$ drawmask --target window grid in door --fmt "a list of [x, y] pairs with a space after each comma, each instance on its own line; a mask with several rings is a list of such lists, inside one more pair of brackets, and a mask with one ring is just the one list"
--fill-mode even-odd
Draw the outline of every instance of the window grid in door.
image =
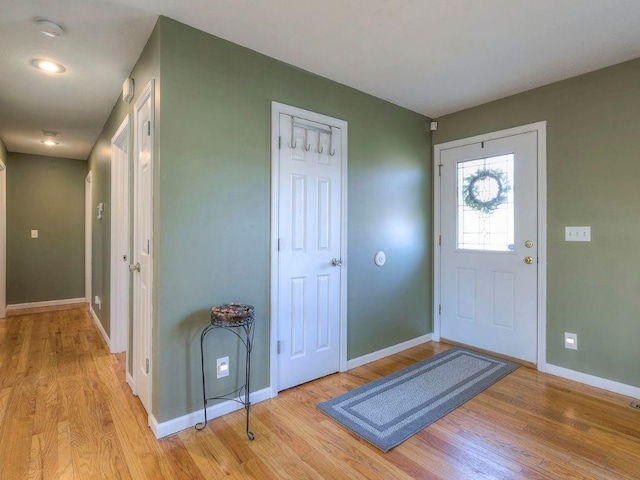
[[457, 171], [457, 249], [464, 250], [507, 252], [514, 250], [514, 154], [506, 154], [490, 157], [458, 162], [456, 167]]

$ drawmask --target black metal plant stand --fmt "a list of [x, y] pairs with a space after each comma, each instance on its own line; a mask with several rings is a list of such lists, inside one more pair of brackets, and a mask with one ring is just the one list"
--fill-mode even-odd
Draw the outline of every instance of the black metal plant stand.
[[[215, 400], [233, 400], [243, 405], [246, 411], [246, 433], [249, 440], [254, 440], [255, 436], [249, 429], [250, 402], [249, 398], [250, 388], [250, 359], [254, 330], [254, 306], [248, 305], [231, 303], [213, 307], [211, 315], [211, 324], [203, 329], [200, 339], [203, 397], [204, 411], [204, 421], [196, 424], [195, 429], [200, 430], [205, 428], [208, 422], [207, 413], [208, 402]], [[208, 333], [217, 329], [225, 329], [238, 337], [245, 347], [246, 352], [245, 371], [245, 384], [233, 391], [219, 396], [207, 397], [204, 350], [204, 340]]]

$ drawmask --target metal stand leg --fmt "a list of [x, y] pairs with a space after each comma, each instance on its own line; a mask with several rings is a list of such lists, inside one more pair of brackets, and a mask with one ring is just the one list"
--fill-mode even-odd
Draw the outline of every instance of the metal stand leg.
[[[208, 421], [207, 412], [208, 400], [232, 400], [240, 403], [244, 406], [246, 413], [246, 434], [249, 440], [255, 440], [255, 434], [249, 430], [250, 402], [250, 388], [251, 354], [254, 330], [254, 323], [251, 321], [241, 326], [244, 330], [245, 338], [239, 333], [231, 329], [236, 327], [215, 326], [213, 325], [208, 326], [202, 331], [200, 339], [202, 383], [204, 415], [204, 421], [196, 424], [195, 428], [202, 431], [206, 426]], [[245, 384], [238, 389], [225, 395], [214, 397], [207, 397], [206, 382], [206, 374], [204, 352], [204, 340], [206, 336], [211, 330], [216, 328], [222, 328], [229, 331], [238, 337], [244, 345], [246, 350], [245, 365]], [[237, 394], [239, 398], [229, 398], [230, 396]], [[240, 400], [242, 397], [242, 389], [244, 389], [244, 400]]]
[[245, 379], [245, 401], [244, 401], [246, 412], [246, 433], [249, 440], [255, 440], [255, 434], [249, 430], [250, 405], [251, 406], [249, 395], [250, 395], [250, 363], [253, 335], [253, 323], [252, 323], [245, 326], [246, 344]]
[[204, 421], [196, 424], [195, 428], [198, 430], [203, 430], [206, 426], [208, 421], [207, 416], [207, 398], [206, 394], [205, 371], [204, 350], [203, 345], [205, 336], [212, 327], [208, 326], [202, 331], [200, 339], [201, 361], [202, 385], [203, 396], [204, 416]]

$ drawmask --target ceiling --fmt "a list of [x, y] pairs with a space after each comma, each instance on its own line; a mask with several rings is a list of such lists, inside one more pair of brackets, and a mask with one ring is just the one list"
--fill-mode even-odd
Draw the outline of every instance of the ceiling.
[[[55, 156], [86, 159], [119, 94], [122, 82], [134, 65], [154, 25], [157, 15], [163, 15], [433, 118], [640, 56], [640, 0], [325, 0], [321, 2], [281, 0], [0, 0], [0, 136], [10, 151], [53, 155], [52, 151], [40, 143], [43, 129], [59, 132]], [[46, 56], [66, 65], [66, 74], [45, 75], [28, 65], [31, 58]], [[46, 17], [61, 23], [68, 33], [52, 40], [38, 32], [33, 22], [35, 17]]]
[[[9, 151], [14, 152], [48, 155], [86, 160], [119, 95], [123, 80], [128, 76], [141, 52], [157, 20], [157, 16], [136, 9], [90, 0], [0, 0], [0, 136]], [[55, 21], [65, 28], [66, 34], [56, 38], [47, 37], [38, 31], [34, 22], [35, 17], [44, 17]], [[48, 74], [37, 70], [29, 64], [32, 58], [52, 59], [64, 65], [68, 71], [62, 74]], [[49, 147], [42, 145], [43, 131], [57, 132], [58, 146]]]

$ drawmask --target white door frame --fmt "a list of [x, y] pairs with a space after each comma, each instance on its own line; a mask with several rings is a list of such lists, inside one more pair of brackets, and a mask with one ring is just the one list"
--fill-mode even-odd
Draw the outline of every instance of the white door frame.
[[271, 398], [276, 397], [278, 393], [278, 370], [277, 347], [279, 320], [278, 301], [279, 296], [278, 287], [279, 272], [278, 267], [279, 183], [280, 162], [279, 145], [279, 114], [285, 114], [337, 127], [342, 130], [341, 153], [342, 157], [341, 174], [341, 229], [340, 252], [342, 263], [340, 270], [340, 310], [339, 314], [340, 330], [339, 348], [340, 352], [340, 361], [339, 368], [342, 373], [347, 370], [347, 244], [347, 189], [348, 123], [342, 120], [272, 101], [271, 132], [271, 228], [270, 261], [271, 265], [270, 286], [270, 322], [271, 326], [270, 339], [271, 365], [270, 372]]
[[92, 284], [92, 222], [93, 218], [92, 203], [92, 172], [90, 171], [86, 174], [85, 183], [85, 301], [91, 306]]
[[0, 159], [0, 318], [5, 318], [6, 314], [6, 218], [7, 214], [6, 207], [6, 166]]
[[[131, 259], [132, 263], [136, 261], [135, 245], [140, 243], [137, 239], [139, 234], [137, 217], [138, 209], [136, 202], [138, 202], [138, 171], [139, 157], [138, 134], [138, 124], [140, 120], [139, 111], [150, 98], [150, 155], [149, 166], [152, 185], [150, 191], [151, 196], [148, 200], [149, 204], [151, 221], [153, 222], [153, 186], [155, 153], [154, 149], [155, 133], [155, 80], [151, 79], [134, 105], [133, 135], [134, 153], [134, 179], [133, 186], [134, 216], [133, 221], [134, 247], [131, 252]], [[147, 375], [148, 381], [148, 397], [146, 406], [149, 422], [152, 417], [152, 391], [153, 347], [152, 343], [153, 333], [153, 300], [149, 306], [149, 327], [148, 332], [149, 338], [140, 338], [140, 330], [135, 324], [133, 331], [133, 351], [134, 359], [133, 374], [134, 394], [139, 394], [139, 366], [145, 359], [141, 355], [143, 342], [147, 342], [149, 357], [149, 371]], [[149, 233], [150, 238], [149, 259], [149, 297], [153, 299], [153, 262], [154, 248], [153, 225]], [[136, 289], [134, 285], [133, 296], [134, 317], [136, 312]]]
[[110, 268], [110, 335], [111, 353], [126, 352], [128, 358], [129, 322], [129, 296], [130, 274], [128, 269], [130, 254], [130, 227], [129, 213], [130, 193], [129, 178], [130, 138], [129, 115], [127, 115], [111, 140], [111, 230], [110, 249], [111, 253]]
[[441, 189], [439, 177], [441, 151], [449, 149], [534, 131], [537, 132], [537, 177], [538, 253], [537, 306], [537, 369], [542, 372], [546, 372], [546, 289], [547, 267], [547, 213], [546, 134], [546, 121], [539, 122], [435, 145], [433, 161], [434, 165], [434, 273], [433, 281], [434, 287], [434, 332], [433, 339], [440, 342], [441, 322], [441, 316], [439, 312], [441, 289], [441, 263], [439, 241], [441, 230], [441, 220], [440, 216], [441, 208]]

